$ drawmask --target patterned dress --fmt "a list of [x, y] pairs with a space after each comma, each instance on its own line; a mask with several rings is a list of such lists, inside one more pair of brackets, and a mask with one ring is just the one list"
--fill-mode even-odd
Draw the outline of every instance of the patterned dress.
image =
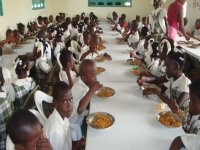
[[5, 98], [0, 98], [0, 150], [6, 150], [6, 137], [7, 139], [6, 130], [6, 125], [8, 120], [12, 115], [14, 108], [13, 109], [13, 104], [9, 103], [7, 99]]

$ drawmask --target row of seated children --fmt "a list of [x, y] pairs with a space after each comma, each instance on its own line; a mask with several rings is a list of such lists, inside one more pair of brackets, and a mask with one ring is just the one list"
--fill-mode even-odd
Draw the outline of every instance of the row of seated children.
[[[69, 118], [71, 126], [75, 128], [75, 132], [79, 132], [77, 136], [74, 135], [72, 136], [79, 140], [82, 138], [81, 133], [80, 127], [82, 123], [84, 116], [88, 114], [86, 108], [87, 108], [93, 94], [103, 86], [97, 81], [96, 76], [96, 67], [93, 61], [86, 59], [87, 55], [82, 58], [82, 62], [80, 66], [79, 77], [75, 83], [70, 77], [74, 66], [74, 61], [73, 54], [67, 48], [63, 49], [60, 49], [60, 58], [59, 58], [62, 70], [66, 76], [70, 86], [68, 87], [72, 88], [72, 93], [74, 98], [73, 103], [74, 110], [71, 117]], [[37, 79], [43, 79], [47, 77], [49, 71], [51, 71], [53, 65], [51, 61], [52, 60], [51, 56], [52, 52], [50, 45], [46, 40], [46, 35], [44, 30], [40, 30], [37, 35], [37, 38], [34, 46], [33, 55], [31, 58], [33, 60], [35, 59], [36, 63], [35, 65], [37, 73], [36, 73], [39, 77], [34, 79], [39, 83]], [[97, 33], [93, 30], [93, 26], [90, 32], [86, 32], [84, 41], [88, 44], [88, 48], [83, 54], [89, 51], [92, 53], [96, 52], [99, 40], [98, 36], [94, 34]], [[56, 135], [52, 134], [48, 136], [52, 145], [54, 149], [64, 149], [62, 148], [56, 148], [58, 145], [66, 147], [70, 147], [69, 144], [62, 143], [68, 141], [57, 141], [53, 142], [49, 136]], [[26, 66], [22, 65], [21, 67], [24, 68], [28, 67], [28, 63]], [[87, 38], [91, 36], [92, 38], [88, 42]], [[56, 35], [59, 34], [59, 29], [56, 29], [57, 32]], [[59, 145], [58, 142], [62, 142]], [[21, 60], [19, 63], [22, 64]], [[68, 135], [62, 135], [65, 136], [70, 136]], [[60, 139], [59, 137], [55, 139]], [[47, 133], [51, 133], [50, 131]], [[60, 88], [55, 88], [58, 89]]]

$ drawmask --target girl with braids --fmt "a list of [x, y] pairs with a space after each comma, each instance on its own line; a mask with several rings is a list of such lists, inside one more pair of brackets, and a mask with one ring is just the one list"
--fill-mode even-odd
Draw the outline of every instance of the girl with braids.
[[14, 104], [15, 110], [18, 110], [23, 108], [24, 107], [24, 103], [26, 98], [29, 93], [36, 85], [33, 79], [34, 78], [29, 77], [29, 60], [27, 55], [19, 55], [15, 62], [15, 71], [18, 78], [12, 85], [15, 93], [15, 101], [13, 102]]
[[42, 85], [42, 83], [45, 83], [47, 78], [48, 73], [51, 71], [52, 67], [51, 53], [51, 49], [50, 45], [46, 41], [45, 33], [42, 29], [41, 31], [39, 31], [36, 41], [34, 50], [34, 54], [36, 57], [36, 62], [35, 66], [36, 70], [36, 75], [35, 79], [37, 84]]
[[61, 52], [63, 48], [64, 50], [65, 46], [65, 42], [63, 41], [62, 40], [63, 32], [62, 28], [57, 28], [56, 32], [57, 30], [56, 34], [55, 39], [56, 44], [54, 52], [55, 59], [57, 56], [57, 54]]
[[173, 112], [178, 112], [180, 107], [182, 109], [183, 105], [184, 107], [186, 103], [189, 96], [189, 84], [192, 82], [184, 75], [183, 71], [182, 73], [184, 67], [185, 61], [185, 53], [184, 53], [182, 48], [180, 47], [176, 47], [171, 51], [170, 51], [166, 59], [166, 74], [169, 81], [166, 83], [160, 86], [161, 90], [154, 88], [148, 88], [143, 91], [144, 93], [142, 94], [146, 95], [150, 95], [155, 94], [159, 96], [161, 100], [167, 104]]

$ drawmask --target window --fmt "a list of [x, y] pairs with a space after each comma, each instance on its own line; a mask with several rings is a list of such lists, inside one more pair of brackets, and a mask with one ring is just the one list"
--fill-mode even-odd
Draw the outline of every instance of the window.
[[44, 9], [45, 8], [45, 4], [44, 0], [32, 0], [32, 9], [35, 10], [40, 9]]
[[132, 5], [132, 0], [88, 0], [88, 6], [91, 7], [131, 7]]
[[0, 16], [3, 16], [3, 9], [2, 0], [0, 0]]

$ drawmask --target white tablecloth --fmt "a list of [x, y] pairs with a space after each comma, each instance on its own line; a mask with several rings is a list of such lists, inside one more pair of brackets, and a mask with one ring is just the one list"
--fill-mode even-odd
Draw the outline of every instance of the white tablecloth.
[[[198, 59], [199, 61], [200, 59], [200, 47], [196, 48], [191, 48], [187, 46], [189, 45], [185, 44], [179, 44], [181, 47], [185, 49], [186, 53], [187, 53], [192, 56]], [[179, 37], [178, 36], [177, 41], [186, 41], [184, 37]], [[200, 41], [199, 41], [195, 39], [191, 38], [190, 41], [194, 41], [194, 43], [200, 43]]]
[[[0, 66], [8, 68], [10, 71], [13, 66], [14, 61], [18, 56], [19, 55], [23, 55], [27, 53], [29, 53], [33, 51], [34, 44], [34, 40], [28, 40], [31, 42], [28, 44], [22, 44], [22, 47], [18, 49], [15, 49], [15, 52], [12, 54], [5, 54], [1, 57], [3, 58], [1, 62], [0, 60]], [[33, 63], [34, 62], [30, 62], [30, 67], [32, 67]]]
[[107, 71], [103, 74], [98, 76], [99, 81], [105, 86], [115, 89], [116, 93], [112, 98], [108, 99], [102, 99], [94, 96], [90, 104], [90, 113], [95, 112], [107, 112], [111, 114], [115, 117], [115, 121], [114, 125], [110, 128], [105, 130], [98, 130], [88, 127], [87, 136], [86, 146], [86, 150], [153, 150], [168, 150], [171, 143], [174, 138], [183, 134], [182, 128], [174, 129], [170, 129], [160, 124], [156, 119], [157, 112], [155, 108], [156, 104], [160, 103], [160, 100], [153, 100], [142, 96], [142, 92], [139, 88], [136, 82], [137, 77], [131, 73], [129, 71], [131, 67], [130, 65], [126, 63], [126, 59], [128, 59], [129, 55], [126, 49], [129, 48], [125, 45], [117, 45], [115, 39], [117, 35], [116, 32], [112, 32], [108, 25], [106, 23], [102, 23], [101, 25], [104, 31], [102, 37], [106, 42], [105, 46], [107, 47], [108, 53], [112, 55], [113, 59], [111, 62], [97, 63], [97, 66], [105, 67]]

